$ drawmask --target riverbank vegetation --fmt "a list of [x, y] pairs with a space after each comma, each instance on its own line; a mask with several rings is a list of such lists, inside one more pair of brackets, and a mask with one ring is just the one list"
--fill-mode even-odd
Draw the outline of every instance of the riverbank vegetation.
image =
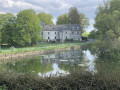
[[100, 48], [101, 46], [101, 50], [107, 50], [114, 49], [119, 50], [120, 46], [120, 0], [106, 0], [108, 1], [104, 2], [104, 4], [99, 6], [96, 12], [95, 25], [94, 25], [96, 29], [97, 30], [92, 31], [89, 36], [89, 37], [94, 38], [99, 40], [95, 43], [99, 43], [97, 44]]
[[92, 75], [91, 73], [87, 72], [77, 71], [79, 72], [74, 72], [69, 75], [65, 76], [61, 76], [57, 77], [56, 76], [52, 77], [43, 77], [45, 78], [39, 77], [35, 77], [37, 76], [27, 74], [23, 75], [16, 75], [12, 73], [0, 73], [0, 84], [1, 88], [5, 88], [9, 90], [17, 89], [18, 90], [24, 89], [27, 90], [71, 90], [75, 89], [73, 90], [88, 89], [92, 90], [95, 89], [103, 89], [101, 90], [106, 89], [104, 90], [118, 89], [116, 90], [120, 89], [120, 85], [119, 81], [120, 76], [116, 76], [112, 74], [112, 75], [110, 74], [106, 76], [100, 75], [102, 74], [98, 74]]
[[50, 43], [44, 43], [36, 44], [35, 46], [29, 47], [23, 47], [17, 48], [13, 46], [9, 47], [9, 48], [4, 46], [4, 47], [0, 49], [0, 54], [6, 54], [19, 53], [28, 52], [33, 51], [37, 51], [48, 50], [60, 48], [63, 48], [75, 46], [80, 46], [80, 44], [78, 44], [83, 42], [78, 42], [80, 43], [76, 42], [72, 43], [68, 42], [69, 43], [54, 43], [56, 44]]

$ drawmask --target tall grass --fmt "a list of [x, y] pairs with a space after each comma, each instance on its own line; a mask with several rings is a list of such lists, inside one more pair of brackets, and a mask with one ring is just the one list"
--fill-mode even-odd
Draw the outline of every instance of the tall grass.
[[48, 44], [50, 43], [47, 43], [43, 44], [37, 44], [37, 45], [32, 47], [28, 47], [16, 48], [12, 46], [13, 47], [7, 48], [3, 48], [0, 50], [0, 54], [7, 54], [14, 53], [27, 52], [33, 51], [44, 50], [48, 50], [53, 49], [62, 48], [74, 46], [78, 46], [79, 45], [75, 43], [71, 43], [59, 44], [60, 43], [56, 44], [50, 44], [52, 43]]

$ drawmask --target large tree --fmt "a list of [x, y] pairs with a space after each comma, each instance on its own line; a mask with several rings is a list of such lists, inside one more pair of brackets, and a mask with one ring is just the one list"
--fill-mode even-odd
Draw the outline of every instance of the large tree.
[[60, 24], [68, 24], [68, 14], [66, 12], [65, 14], [61, 15], [57, 18], [57, 22], [55, 23]]
[[27, 10], [20, 11], [17, 16], [17, 24], [16, 26], [17, 28], [15, 33], [17, 34], [14, 34], [15, 38], [14, 37], [14, 42], [15, 42], [19, 45], [25, 46], [29, 45], [33, 45], [42, 40], [40, 39], [42, 38], [41, 35], [41, 31], [40, 20], [35, 11], [31, 9], [27, 9]]
[[118, 5], [120, 2], [120, 0], [110, 0], [112, 1], [108, 1], [104, 3], [104, 5], [99, 6], [97, 10], [97, 14], [96, 12], [97, 15], [95, 19], [95, 25], [94, 25], [95, 27], [98, 31], [97, 30], [99, 38], [100, 39], [104, 40], [108, 39], [111, 40], [115, 41], [114, 40], [119, 38], [120, 36], [120, 5]]
[[69, 11], [68, 16], [69, 23], [74, 24], [80, 24], [79, 15], [79, 13], [76, 7], [71, 7]]
[[46, 12], [42, 12], [38, 14], [39, 19], [45, 23], [47, 25], [52, 25], [53, 23], [52, 18], [53, 20], [53, 16], [50, 14], [44, 13]]
[[[1, 33], [0, 37], [1, 37], [1, 43], [10, 43], [11, 42], [12, 36], [11, 34], [12, 34], [12, 30], [13, 30], [13, 25], [12, 25], [14, 21], [15, 18], [14, 15], [10, 13], [7, 13], [7, 14], [0, 14], [0, 33]], [[1, 36], [2, 36], [2, 37]]]
[[79, 20], [82, 28], [82, 32], [85, 32], [85, 29], [89, 27], [87, 26], [91, 25], [89, 23], [89, 19], [82, 13], [80, 13], [79, 16]]
[[[73, 7], [70, 10], [72, 10], [72, 11], [69, 11], [69, 13], [65, 13], [65, 14], [59, 16], [58, 15], [57, 22], [56, 22], [57, 24], [70, 24], [71, 23], [71, 24], [81, 24], [81, 27], [82, 27], [82, 32], [85, 32], [85, 28], [87, 28], [89, 26], [89, 19], [83, 13], [79, 13], [76, 8]], [[74, 12], [76, 12], [75, 14]], [[78, 21], [80, 22], [78, 23]], [[72, 21], [75, 20], [75, 21]], [[75, 9], [75, 11], [74, 10]], [[72, 19], [74, 19], [72, 20]], [[75, 22], [73, 23], [73, 22]], [[71, 22], [72, 22], [72, 23]]]

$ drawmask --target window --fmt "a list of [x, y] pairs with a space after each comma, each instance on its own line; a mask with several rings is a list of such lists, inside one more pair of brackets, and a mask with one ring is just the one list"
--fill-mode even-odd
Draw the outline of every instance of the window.
[[55, 38], [56, 40], [56, 37]]
[[79, 27], [77, 27], [77, 30], [79, 30]]
[[67, 35], [66, 38], [67, 40]]
[[72, 30], [75, 30], [75, 27], [72, 27]]
[[50, 39], [49, 36], [48, 39]]
[[67, 32], [66, 33], [67, 35]]
[[74, 34], [74, 32], [71, 33]]
[[56, 35], [56, 32], [55, 33]]
[[48, 33], [49, 35], [49, 32]]
[[56, 30], [56, 27], [53, 29]]

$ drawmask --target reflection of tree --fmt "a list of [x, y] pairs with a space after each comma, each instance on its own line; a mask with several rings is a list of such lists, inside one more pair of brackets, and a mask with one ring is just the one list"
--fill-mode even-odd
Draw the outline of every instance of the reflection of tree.
[[96, 67], [98, 71], [98, 73], [102, 74], [100, 73], [107, 75], [112, 74], [113, 75], [117, 74], [116, 75], [120, 73], [120, 63], [119, 62], [120, 58], [120, 54], [118, 52], [114, 52], [112, 51], [110, 52], [102, 52], [98, 54], [98, 59], [96, 61]]
[[68, 64], [59, 64], [58, 66], [61, 70], [68, 71], [69, 72], [71, 68], [72, 67]]
[[43, 74], [53, 70], [52, 64], [48, 64], [44, 65], [43, 64], [41, 61], [41, 57], [37, 57], [35, 58], [30, 59], [14, 62], [16, 63], [7, 63], [6, 66], [8, 69], [8, 70], [13, 71], [19, 73], [26, 73], [26, 72], [30, 73], [30, 72], [34, 71], [36, 74], [41, 73]]
[[116, 62], [113, 62], [106, 61], [102, 62], [96, 62], [96, 67], [99, 74], [106, 75], [116, 75], [120, 74], [120, 63]]

